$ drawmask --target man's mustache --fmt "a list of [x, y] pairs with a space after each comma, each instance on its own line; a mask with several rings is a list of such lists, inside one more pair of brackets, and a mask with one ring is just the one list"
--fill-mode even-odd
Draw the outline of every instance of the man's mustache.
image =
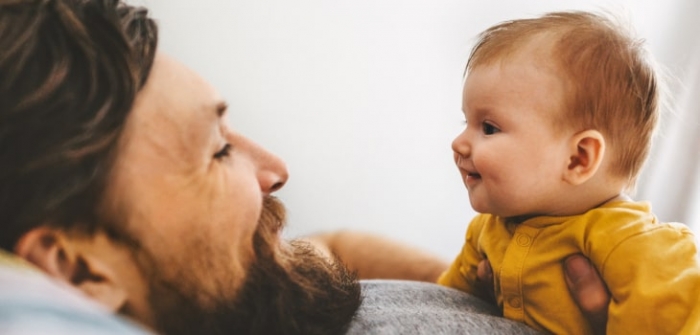
[[257, 227], [258, 231], [265, 231], [265, 235], [272, 234], [276, 235], [286, 226], [286, 210], [283, 203], [276, 197], [270, 195], [263, 198], [263, 205]]

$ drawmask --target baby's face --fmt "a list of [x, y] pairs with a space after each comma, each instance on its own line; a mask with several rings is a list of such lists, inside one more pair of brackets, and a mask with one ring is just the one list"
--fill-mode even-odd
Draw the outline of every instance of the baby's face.
[[498, 60], [492, 64], [478, 66], [471, 70], [465, 82], [463, 94], [463, 110], [467, 123], [463, 132], [455, 138], [452, 144], [455, 160], [469, 193], [471, 205], [477, 212], [494, 214], [505, 217], [546, 214], [556, 212], [557, 199], [565, 195], [562, 175], [569, 162], [569, 132], [560, 129], [555, 132], [554, 117], [563, 112], [564, 82], [557, 74], [553, 67], [544, 62], [535, 62], [533, 57], [515, 55], [502, 62]]

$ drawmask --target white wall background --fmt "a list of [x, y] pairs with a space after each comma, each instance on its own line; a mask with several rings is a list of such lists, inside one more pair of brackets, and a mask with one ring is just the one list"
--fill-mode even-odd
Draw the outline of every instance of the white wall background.
[[628, 18], [639, 34], [647, 39], [653, 54], [674, 73], [682, 73], [691, 57], [687, 42], [696, 37], [700, 29], [691, 25], [700, 9], [695, 0], [643, 1], [528, 1], [506, 0], [485, 2], [450, 0], [141, 0], [161, 23], [161, 50], [171, 54], [199, 72], [219, 89], [230, 105], [232, 127], [254, 139], [286, 160], [291, 174], [290, 182], [278, 195], [287, 203], [290, 219], [288, 235], [293, 236], [317, 231], [350, 228], [385, 234], [430, 250], [450, 259], [459, 251], [468, 221], [473, 215], [466, 192], [452, 163], [451, 140], [461, 129], [461, 90], [462, 72], [474, 37], [488, 26], [504, 20], [538, 15], [547, 11], [569, 9], [607, 9]]

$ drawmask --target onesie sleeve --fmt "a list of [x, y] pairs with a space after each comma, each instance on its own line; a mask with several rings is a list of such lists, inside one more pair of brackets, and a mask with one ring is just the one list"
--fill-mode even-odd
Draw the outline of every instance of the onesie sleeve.
[[467, 229], [465, 242], [461, 251], [449, 268], [438, 279], [438, 284], [449, 287], [455, 288], [465, 292], [477, 295], [483, 295], [477, 292], [478, 288], [477, 281], [477, 267], [479, 263], [483, 258], [478, 247], [478, 239], [481, 233], [484, 221], [482, 217], [484, 215], [479, 215], [471, 221]]
[[601, 273], [611, 292], [612, 298], [609, 308], [607, 334], [678, 334], [683, 328], [692, 329], [692, 318], [697, 319], [700, 306], [700, 266], [694, 236], [686, 227], [677, 227], [667, 224], [653, 230], [638, 233], [618, 243], [610, 252], [601, 269]]

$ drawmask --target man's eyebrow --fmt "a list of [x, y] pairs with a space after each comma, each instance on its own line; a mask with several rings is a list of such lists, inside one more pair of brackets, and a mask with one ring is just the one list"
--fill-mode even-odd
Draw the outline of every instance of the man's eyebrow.
[[228, 104], [224, 101], [220, 101], [222, 102], [217, 103], [216, 108], [216, 112], [218, 117], [220, 118], [224, 116], [227, 110], [228, 106]]

